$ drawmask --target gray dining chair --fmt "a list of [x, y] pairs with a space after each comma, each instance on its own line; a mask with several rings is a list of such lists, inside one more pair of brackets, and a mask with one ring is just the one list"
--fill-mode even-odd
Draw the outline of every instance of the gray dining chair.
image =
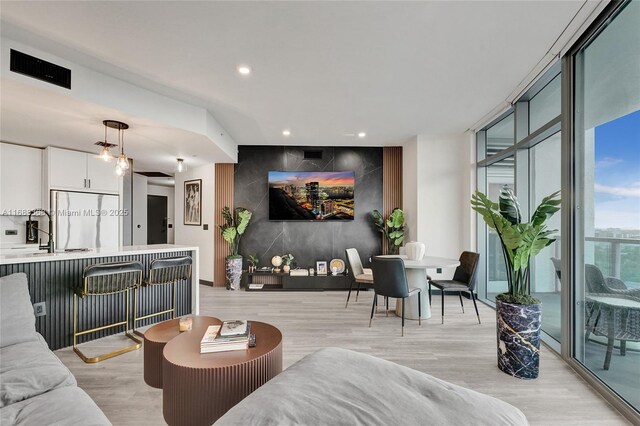
[[[419, 325], [421, 325], [421, 290], [416, 288], [409, 288], [404, 264], [402, 258], [392, 258], [374, 257], [372, 261], [373, 285], [375, 293], [372, 306], [369, 327], [371, 327], [374, 312], [377, 305], [377, 295], [385, 296], [387, 302], [389, 297], [402, 299], [402, 328], [401, 335], [404, 336], [405, 311], [405, 298], [416, 295], [418, 296], [418, 315]], [[388, 314], [388, 301], [386, 313]]]
[[464, 308], [462, 297], [462, 292], [469, 293], [474, 305], [479, 325], [481, 322], [474, 294], [475, 286], [475, 277], [480, 254], [466, 251], [460, 255], [460, 264], [456, 269], [452, 280], [429, 280], [429, 300], [431, 305], [431, 287], [437, 287], [441, 292], [441, 308], [442, 324], [444, 324], [444, 298], [446, 292], [457, 292], [459, 297], [463, 314]]

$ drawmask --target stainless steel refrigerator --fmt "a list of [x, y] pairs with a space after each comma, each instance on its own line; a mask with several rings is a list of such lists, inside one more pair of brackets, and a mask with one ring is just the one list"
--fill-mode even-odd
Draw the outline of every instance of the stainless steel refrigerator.
[[119, 243], [119, 197], [115, 195], [77, 192], [57, 191], [51, 191], [51, 207], [53, 211], [55, 248], [60, 250], [111, 247], [117, 247]]

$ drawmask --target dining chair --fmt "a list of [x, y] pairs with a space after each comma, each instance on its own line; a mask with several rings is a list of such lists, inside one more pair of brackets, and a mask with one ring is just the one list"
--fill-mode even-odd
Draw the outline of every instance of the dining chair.
[[347, 308], [350, 298], [350, 297], [354, 284], [357, 284], [356, 301], [357, 302], [360, 289], [362, 285], [371, 287], [374, 282], [372, 273], [366, 273], [365, 269], [362, 265], [361, 259], [356, 248], [350, 248], [345, 250], [347, 260], [349, 265], [348, 274], [351, 279], [348, 295], [345, 306]]
[[[421, 325], [421, 290], [417, 288], [409, 289], [404, 263], [401, 258], [392, 258], [374, 257], [372, 261], [372, 270], [374, 279], [373, 284], [375, 293], [372, 306], [369, 326], [370, 328], [377, 303], [377, 295], [383, 295], [388, 302], [389, 297], [402, 299], [402, 328], [401, 335], [404, 336], [405, 311], [405, 299], [416, 294], [418, 297], [418, 317], [419, 325]], [[388, 317], [388, 303], [387, 301], [386, 312]]]
[[476, 272], [480, 254], [473, 252], [464, 251], [459, 258], [460, 264], [456, 269], [452, 280], [429, 280], [429, 300], [431, 305], [431, 286], [438, 288], [441, 292], [441, 300], [442, 324], [444, 324], [444, 297], [446, 292], [457, 292], [458, 294], [463, 314], [464, 308], [462, 297], [463, 292], [469, 293], [474, 305], [479, 324], [481, 324], [474, 291], [476, 282]]

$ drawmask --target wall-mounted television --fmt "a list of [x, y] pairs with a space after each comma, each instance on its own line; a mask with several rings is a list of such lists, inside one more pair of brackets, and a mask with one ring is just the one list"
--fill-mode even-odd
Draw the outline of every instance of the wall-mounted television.
[[268, 175], [269, 189], [269, 219], [284, 221], [322, 221], [353, 220], [355, 215], [354, 206], [355, 171], [330, 172], [270, 171]]

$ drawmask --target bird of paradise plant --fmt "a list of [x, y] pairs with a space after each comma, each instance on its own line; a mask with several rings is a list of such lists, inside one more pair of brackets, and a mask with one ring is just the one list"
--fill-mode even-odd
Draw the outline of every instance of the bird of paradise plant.
[[531, 217], [530, 223], [523, 223], [519, 204], [512, 190], [506, 184], [501, 190], [498, 203], [491, 201], [486, 195], [479, 191], [473, 194], [471, 202], [472, 208], [481, 215], [488, 226], [496, 232], [500, 240], [507, 273], [508, 291], [496, 297], [503, 302], [519, 304], [536, 304], [540, 302], [530, 294], [530, 260], [537, 255], [540, 251], [554, 242], [557, 237], [553, 234], [558, 230], [548, 230], [545, 222], [561, 208], [560, 190], [544, 198]]

